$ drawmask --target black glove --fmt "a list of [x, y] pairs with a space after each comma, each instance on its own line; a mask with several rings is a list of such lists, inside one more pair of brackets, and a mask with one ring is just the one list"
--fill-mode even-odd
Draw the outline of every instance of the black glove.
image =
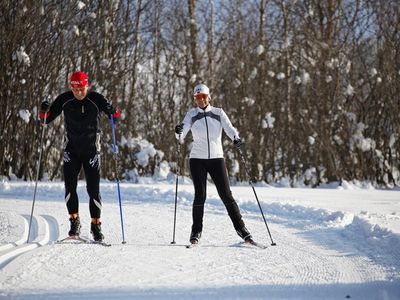
[[183, 128], [184, 124], [182, 123], [175, 126], [175, 133], [180, 134], [182, 134], [183, 130]]
[[242, 145], [242, 142], [240, 138], [235, 138], [233, 142], [235, 147], [238, 149], [240, 149]]
[[106, 115], [110, 116], [110, 115], [115, 113], [116, 111], [116, 110], [111, 104], [107, 104], [107, 105], [104, 111], [106, 114]]
[[46, 100], [42, 102], [40, 106], [40, 111], [43, 112], [48, 112], [50, 107], [50, 102]]

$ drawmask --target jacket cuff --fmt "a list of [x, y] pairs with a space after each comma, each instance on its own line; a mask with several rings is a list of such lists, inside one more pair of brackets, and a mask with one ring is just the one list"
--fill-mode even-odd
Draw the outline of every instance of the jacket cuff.
[[40, 120], [49, 119], [50, 115], [50, 112], [45, 112], [41, 111], [39, 115]]

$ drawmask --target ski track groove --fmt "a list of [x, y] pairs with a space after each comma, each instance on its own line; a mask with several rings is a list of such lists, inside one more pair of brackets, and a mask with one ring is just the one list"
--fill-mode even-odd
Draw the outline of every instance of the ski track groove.
[[46, 215], [42, 216], [40, 215], [32, 217], [32, 220], [30, 236], [29, 238], [30, 242], [26, 243], [28, 238], [29, 224], [30, 216], [26, 215], [22, 215], [24, 222], [24, 231], [22, 237], [18, 241], [4, 245], [0, 249], [0, 269], [11, 263], [19, 256], [25, 253], [30, 252], [42, 246], [47, 245], [55, 241], [58, 235], [58, 224], [55, 218], [51, 216]]
[[27, 241], [28, 235], [28, 225], [29, 227], [28, 220], [24, 217], [22, 217], [24, 230], [23, 231], [22, 237], [18, 240], [17, 241], [8, 243], [0, 246], [0, 253], [8, 249], [21, 245]]

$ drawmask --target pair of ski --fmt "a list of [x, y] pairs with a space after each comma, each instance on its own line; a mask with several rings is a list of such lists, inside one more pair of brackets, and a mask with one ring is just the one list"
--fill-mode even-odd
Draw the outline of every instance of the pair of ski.
[[69, 236], [67, 237], [56, 241], [57, 244], [62, 244], [62, 243], [66, 244], [68, 242], [72, 242], [68, 244], [72, 244], [74, 242], [81, 244], [93, 244], [109, 247], [112, 245], [103, 241], [96, 241], [78, 236]]
[[[69, 241], [73, 242], [76, 241], [77, 243], [84, 244], [95, 244], [107, 247], [109, 247], [112, 245], [103, 241], [96, 241], [80, 237], [81, 236], [69, 236], [55, 242], [59, 244], [66, 243]], [[262, 249], [266, 249], [268, 246], [258, 243], [252, 240], [244, 242], [242, 242], [238, 245], [251, 246], [256, 247]], [[184, 247], [188, 248], [188, 249], [196, 247], [200, 244], [196, 243], [192, 243], [194, 244], [189, 244]]]
[[[268, 246], [258, 243], [252, 240], [248, 241], [239, 243], [240, 246], [244, 245], [245, 246], [256, 247], [261, 249], [265, 249], [269, 247]], [[184, 247], [188, 248], [188, 249], [197, 247], [200, 244], [196, 243], [192, 243], [187, 245]]]

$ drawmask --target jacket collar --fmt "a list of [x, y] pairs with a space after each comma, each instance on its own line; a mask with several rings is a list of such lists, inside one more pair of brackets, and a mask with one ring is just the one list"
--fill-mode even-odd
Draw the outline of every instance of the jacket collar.
[[199, 107], [197, 107], [197, 111], [202, 113], [211, 111], [212, 110], [212, 106], [209, 104], [206, 108], [205, 110]]

